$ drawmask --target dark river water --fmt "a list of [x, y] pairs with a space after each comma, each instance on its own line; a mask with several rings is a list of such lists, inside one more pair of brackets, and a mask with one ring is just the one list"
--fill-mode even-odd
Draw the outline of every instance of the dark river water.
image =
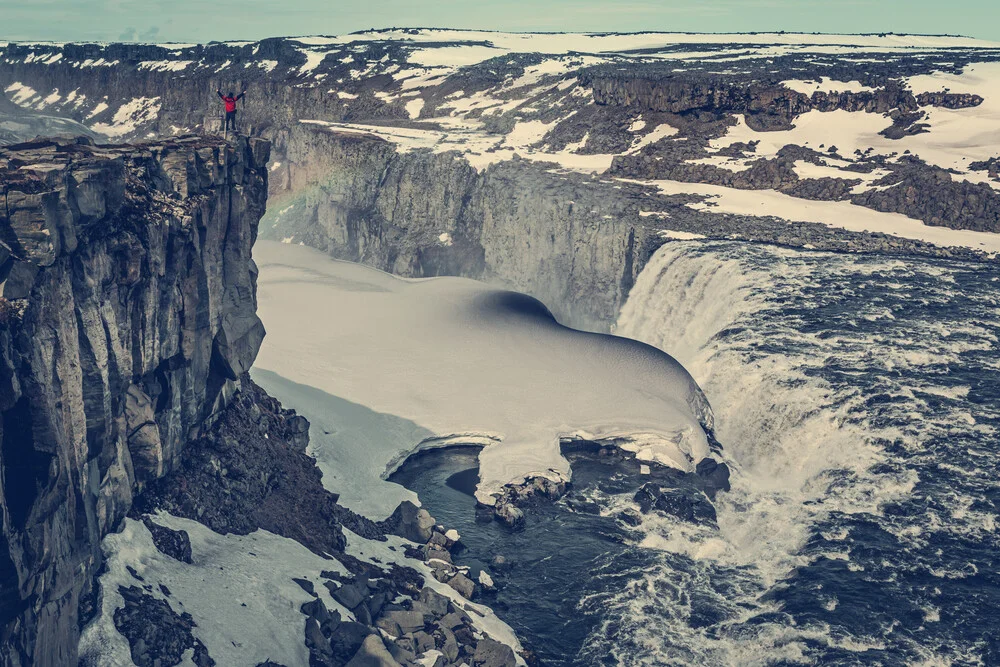
[[[996, 430], [1000, 422], [1000, 270], [995, 266], [943, 261], [801, 252], [727, 242], [669, 243], [648, 262], [620, 316], [616, 333], [656, 345], [682, 362], [704, 388], [716, 414], [717, 434], [733, 472], [733, 490], [716, 497], [717, 525], [696, 525], [653, 512], [634, 527], [619, 519], [642, 480], [630, 466], [590, 457], [573, 459], [573, 490], [564, 500], [530, 509], [526, 529], [514, 533], [494, 522], [479, 520], [468, 487], [476, 466], [475, 449], [436, 451], [412, 459], [392, 478], [417, 492], [436, 520], [462, 532], [461, 564], [486, 568], [501, 585], [491, 604], [547, 665], [914, 665], [1000, 665], [1000, 521], [1000, 454]], [[497, 554], [510, 561], [504, 570], [491, 563]]]

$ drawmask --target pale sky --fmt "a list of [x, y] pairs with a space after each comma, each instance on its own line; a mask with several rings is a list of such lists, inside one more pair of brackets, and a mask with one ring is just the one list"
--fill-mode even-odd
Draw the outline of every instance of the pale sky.
[[741, 0], [356, 0], [349, 2], [342, 0], [0, 0], [0, 39], [69, 41], [118, 40], [199, 42], [233, 39], [258, 39], [270, 36], [340, 34], [368, 28], [401, 27], [441, 27], [520, 31], [638, 31], [647, 30], [707, 32], [787, 31], [848, 33], [893, 32], [966, 35], [1000, 42], [1000, 0]]

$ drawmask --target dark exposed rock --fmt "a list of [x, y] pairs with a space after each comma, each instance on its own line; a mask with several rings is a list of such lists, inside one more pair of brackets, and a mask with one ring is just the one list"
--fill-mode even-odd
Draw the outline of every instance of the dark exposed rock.
[[152, 535], [153, 542], [157, 549], [163, 553], [185, 563], [192, 563], [192, 555], [190, 539], [187, 533], [182, 530], [174, 530], [158, 524], [146, 516], [143, 522]]
[[728, 466], [717, 461], [710, 457], [704, 459], [697, 464], [695, 473], [705, 481], [705, 485], [703, 489], [710, 498], [714, 498], [716, 491], [730, 491], [730, 485], [729, 481], [730, 473]]
[[427, 510], [418, 507], [409, 501], [403, 501], [384, 523], [383, 527], [386, 532], [403, 537], [417, 543], [425, 543], [430, 539], [435, 522]]
[[447, 581], [448, 585], [454, 589], [465, 598], [472, 599], [474, 596], [476, 588], [475, 583], [462, 573], [460, 571]]
[[450, 601], [444, 596], [429, 588], [424, 587], [420, 592], [419, 600], [436, 616], [442, 616], [448, 612]]
[[508, 646], [490, 639], [483, 639], [477, 643], [475, 654], [473, 655], [472, 662], [473, 667], [515, 667], [516, 663], [516, 659], [512, 649]]
[[301, 428], [305, 419], [286, 409], [245, 376], [240, 381], [242, 389], [210, 430], [186, 449], [175, 472], [149, 485], [144, 493], [137, 498], [134, 512], [139, 513], [162, 509], [174, 515], [197, 520], [218, 532], [246, 534], [260, 528], [296, 540], [317, 554], [340, 552], [345, 544], [341, 522], [366, 537], [378, 539], [384, 534], [376, 525], [337, 504], [337, 497], [323, 487], [321, 474], [313, 458], [304, 453], [301, 441], [308, 433]]
[[119, 590], [125, 604], [114, 612], [114, 625], [128, 641], [131, 649], [131, 658], [137, 667], [155, 667], [159, 665], [177, 665], [186, 651], [193, 648], [193, 662], [200, 667], [211, 667], [216, 664], [203, 644], [193, 636], [192, 630], [195, 626], [189, 614], [185, 613], [179, 615], [173, 611], [166, 601], [156, 599], [135, 586], [127, 588], [121, 586]]
[[704, 494], [693, 493], [688, 489], [679, 489], [665, 488], [653, 483], [645, 483], [633, 497], [643, 513], [648, 513], [654, 509], [691, 523], [705, 523], [714, 524], [716, 520], [715, 508]]
[[907, 136], [922, 133], [927, 131], [928, 124], [917, 122], [926, 116], [923, 112], [902, 112], [897, 110], [890, 114], [894, 124], [879, 133], [888, 138], [897, 140]]
[[335, 600], [349, 609], [353, 609], [363, 602], [368, 593], [367, 586], [362, 585], [360, 583], [346, 583], [335, 589], [331, 590], [331, 594]]
[[892, 111], [912, 112], [922, 106], [937, 106], [954, 109], [978, 106], [984, 99], [974, 94], [922, 93], [916, 96], [899, 84], [893, 82], [873, 91], [855, 92], [815, 92], [810, 95], [788, 89], [779, 82], [760, 80], [743, 80], [736, 77], [706, 76], [701, 73], [673, 72], [667, 65], [657, 73], [655, 65], [614, 71], [605, 67], [597, 67], [581, 75], [581, 82], [593, 88], [595, 101], [601, 105], [633, 106], [654, 111], [681, 113], [704, 111], [747, 114], [747, 122], [758, 131], [786, 129], [797, 116], [812, 110], [828, 112], [837, 110], [886, 114]]
[[525, 524], [525, 512], [512, 503], [498, 503], [494, 508], [494, 516], [502, 523], [513, 530], [518, 530], [523, 528]]
[[928, 165], [914, 157], [902, 157], [894, 168], [894, 173], [879, 184], [894, 186], [870, 190], [853, 196], [851, 202], [885, 212], [901, 213], [910, 217], [923, 220], [926, 224], [953, 228], [995, 232], [1000, 231], [1000, 194], [988, 184], [954, 180], [946, 170]]
[[329, 639], [334, 662], [334, 664], [345, 664], [356, 654], [365, 639], [371, 632], [368, 626], [348, 620], [337, 625]]
[[298, 585], [306, 592], [311, 595], [316, 596], [315, 587], [312, 581], [304, 579], [293, 577], [293, 581]]
[[391, 655], [380, 638], [375, 634], [370, 634], [364, 640], [357, 652], [347, 664], [347, 667], [400, 667], [399, 663]]

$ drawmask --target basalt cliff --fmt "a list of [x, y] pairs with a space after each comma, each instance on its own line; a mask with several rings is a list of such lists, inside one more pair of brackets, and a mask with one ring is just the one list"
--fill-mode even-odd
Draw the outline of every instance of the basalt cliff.
[[101, 565], [100, 540], [123, 520], [138, 492], [176, 467], [186, 444], [213, 425], [255, 357], [265, 331], [255, 312], [255, 268], [250, 255], [267, 197], [268, 142], [254, 139], [231, 143], [208, 137], [185, 137], [140, 145], [95, 146], [88, 140], [37, 140], [0, 149], [0, 409], [0, 513], [0, 663], [7, 665], [74, 665], [80, 627], [93, 607], [94, 577]]

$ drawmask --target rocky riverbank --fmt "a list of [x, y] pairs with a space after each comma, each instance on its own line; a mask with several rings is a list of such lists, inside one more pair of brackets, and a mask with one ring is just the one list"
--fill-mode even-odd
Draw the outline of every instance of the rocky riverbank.
[[[324, 489], [315, 460], [306, 454], [309, 425], [303, 418], [284, 408], [244, 375], [239, 392], [209, 431], [186, 447], [174, 472], [149, 485], [135, 501], [129, 516], [144, 523], [159, 551], [182, 563], [192, 563], [191, 541], [186, 533], [157, 524], [159, 512], [195, 520], [220, 533], [246, 535], [260, 529], [293, 540], [331, 562], [319, 579], [337, 606], [327, 607], [312, 581], [287, 573], [312, 599], [301, 606], [303, 617], [302, 637], [313, 665], [330, 666], [379, 664], [385, 667], [420, 664], [510, 667], [521, 664], [511, 647], [494, 639], [473, 620], [484, 618], [484, 609], [470, 601], [493, 586], [487, 575], [475, 582], [466, 576], [468, 569], [452, 566], [449, 549], [456, 546], [459, 535], [438, 525], [426, 511], [404, 502], [390, 518], [377, 524], [337, 504], [337, 495]], [[123, 605], [114, 611], [114, 626], [128, 640], [132, 661], [141, 667], [175, 659], [188, 650], [198, 666], [216, 665], [216, 658], [192, 633], [199, 626], [190, 616], [173, 610], [180, 605], [169, 589], [131, 570], [131, 584], [118, 586]], [[386, 541], [386, 536], [397, 535], [416, 544], [404, 548], [412, 568], [400, 552], [400, 563], [370, 563], [345, 553], [345, 528], [355, 540]]]

